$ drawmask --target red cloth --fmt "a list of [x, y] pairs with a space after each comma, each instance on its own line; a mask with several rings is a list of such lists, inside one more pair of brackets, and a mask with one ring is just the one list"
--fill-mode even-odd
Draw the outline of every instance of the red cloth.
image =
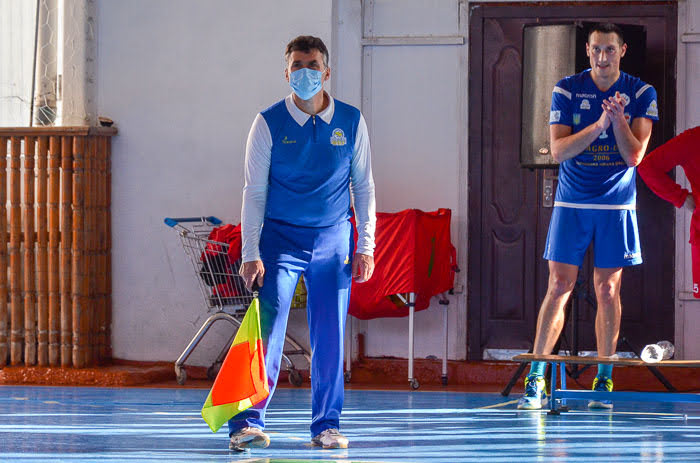
[[416, 311], [428, 308], [431, 297], [449, 290], [453, 287], [454, 275], [456, 268], [456, 252], [450, 241], [450, 228], [451, 212], [448, 208], [430, 212], [411, 209], [395, 213], [377, 213], [377, 222], [375, 236], [376, 247], [374, 255], [375, 267], [374, 274], [368, 282], [358, 283], [353, 281], [349, 309], [350, 314], [360, 319], [368, 319], [384, 317], [402, 317], [408, 315], [408, 307], [395, 298], [388, 297], [396, 294], [412, 292], [416, 294]]
[[654, 150], [646, 156], [638, 168], [638, 172], [650, 189], [662, 198], [672, 203], [677, 207], [682, 207], [689, 192], [671, 179], [666, 173], [677, 166], [681, 166], [690, 183], [696, 207], [691, 219], [690, 244], [700, 245], [700, 183], [700, 126], [685, 131]]
[[[228, 250], [229, 262], [232, 264], [239, 260], [242, 252], [241, 248], [242, 244], [241, 237], [241, 225], [226, 224], [222, 226], [214, 228], [210, 233], [208, 239], [214, 241], [227, 244], [229, 245]], [[205, 250], [214, 253], [221, 253], [221, 247], [212, 243], [208, 243]]]
[[[201, 257], [202, 262], [209, 264], [216, 277], [223, 279], [224, 281], [219, 280], [214, 283], [212, 290], [212, 295], [223, 297], [234, 297], [240, 295], [235, 282], [235, 278], [233, 274], [233, 266], [237, 261], [241, 259], [241, 225], [228, 224], [212, 229], [207, 239], [209, 240]], [[222, 261], [221, 258], [224, 254], [224, 247], [216, 243], [223, 243], [228, 245], [228, 249], [225, 250], [227, 257], [227, 261]]]

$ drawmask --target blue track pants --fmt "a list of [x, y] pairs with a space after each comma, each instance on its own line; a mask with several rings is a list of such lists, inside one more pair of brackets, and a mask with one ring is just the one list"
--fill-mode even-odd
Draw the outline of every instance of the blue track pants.
[[229, 421], [229, 435], [247, 426], [264, 428], [266, 409], [275, 389], [279, 373], [290, 306], [299, 277], [303, 273], [307, 291], [307, 316], [312, 356], [311, 370], [312, 412], [311, 435], [314, 436], [329, 428], [338, 428], [344, 397], [343, 361], [344, 357], [344, 331], [351, 288], [351, 263], [354, 250], [352, 224], [347, 221], [333, 226], [319, 228], [299, 227], [266, 219], [260, 238], [261, 258], [265, 267], [264, 284], [259, 292], [261, 325], [270, 396], [264, 401], [238, 414]]

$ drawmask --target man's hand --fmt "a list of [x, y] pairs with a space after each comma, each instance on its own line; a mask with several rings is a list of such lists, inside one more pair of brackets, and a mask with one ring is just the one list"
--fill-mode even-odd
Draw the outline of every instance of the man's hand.
[[693, 194], [688, 194], [686, 198], [684, 203], [684, 207], [690, 211], [692, 213], [694, 213], [696, 207], [694, 199], [692, 195]]
[[601, 133], [605, 131], [610, 126], [611, 122], [610, 118], [607, 111], [605, 109], [605, 105], [602, 105], [603, 109], [604, 109], [600, 117], [597, 122], [597, 124], [599, 128]]
[[607, 115], [610, 121], [614, 126], [618, 126], [621, 124], [627, 124], [624, 113], [625, 103], [621, 96], [619, 92], [616, 92], [615, 96], [602, 101], [604, 102], [602, 104], [604, 110], [604, 114], [608, 114]]
[[638, 117], [628, 122], [624, 113], [626, 101], [621, 96], [617, 91], [615, 95], [603, 101], [602, 105], [606, 114], [611, 121], [615, 138], [620, 155], [630, 168], [636, 166], [641, 162], [651, 135], [652, 121], [645, 117]]
[[244, 262], [241, 266], [239, 273], [244, 280], [246, 288], [252, 292], [253, 282], [257, 280], [257, 285], [262, 288], [263, 284], [264, 275], [265, 271], [264, 266], [261, 260], [256, 260], [254, 261]]
[[368, 255], [359, 253], [355, 253], [352, 264], [352, 276], [358, 283], [362, 283], [368, 281], [371, 277], [373, 273], [374, 269], [374, 261], [373, 256]]

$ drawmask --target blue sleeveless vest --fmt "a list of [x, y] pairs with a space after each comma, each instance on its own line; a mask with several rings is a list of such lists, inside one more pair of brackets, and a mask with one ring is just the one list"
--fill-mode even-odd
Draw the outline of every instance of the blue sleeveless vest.
[[290, 115], [283, 99], [261, 113], [269, 128], [272, 142], [268, 192], [266, 204], [265, 218], [308, 227], [327, 227], [347, 220], [351, 217], [350, 180], [351, 164], [360, 114], [360, 110], [334, 99], [335, 109], [330, 124], [326, 124], [319, 116], [311, 116], [302, 127]]

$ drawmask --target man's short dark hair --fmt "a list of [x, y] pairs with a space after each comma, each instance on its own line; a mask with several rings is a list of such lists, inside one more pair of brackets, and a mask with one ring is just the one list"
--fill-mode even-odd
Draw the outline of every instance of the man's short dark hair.
[[624, 38], [623, 33], [621, 28], [615, 24], [611, 23], [598, 23], [589, 29], [587, 39], [589, 43], [591, 35], [595, 32], [603, 33], [604, 34], [613, 33], [617, 34], [619, 42], [621, 46], [624, 44]]
[[328, 50], [324, 43], [320, 38], [312, 36], [298, 36], [288, 43], [285, 53], [285, 59], [288, 61], [292, 52], [297, 51], [301, 51], [305, 53], [309, 53], [313, 50], [319, 50], [323, 56], [323, 62], [325, 67], [328, 67], [329, 55]]

